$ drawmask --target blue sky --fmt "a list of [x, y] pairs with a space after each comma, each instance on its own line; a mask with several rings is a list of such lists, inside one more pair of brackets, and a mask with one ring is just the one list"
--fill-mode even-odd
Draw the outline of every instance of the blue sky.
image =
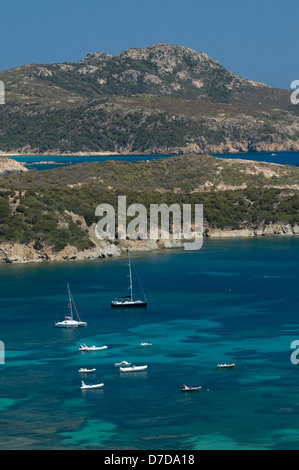
[[299, 4], [298, 0], [214, 0], [58, 0], [2, 0], [0, 7], [0, 38], [1, 42], [0, 71], [27, 63], [75, 62], [86, 56], [88, 52], [99, 51], [114, 54], [131, 47], [142, 48], [161, 41], [171, 44], [179, 44], [206, 53], [225, 67], [241, 76], [282, 88], [290, 88], [290, 82], [299, 78], [299, 64], [297, 48], [298, 32]]

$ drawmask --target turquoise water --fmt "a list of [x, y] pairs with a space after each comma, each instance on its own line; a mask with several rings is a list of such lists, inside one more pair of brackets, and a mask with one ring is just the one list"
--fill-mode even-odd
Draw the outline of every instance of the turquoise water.
[[[125, 311], [110, 308], [110, 300], [126, 290], [127, 260], [123, 258], [83, 262], [31, 265], [4, 265], [0, 267], [0, 339], [5, 343], [5, 364], [0, 365], [0, 449], [126, 449], [169, 450], [232, 449], [299, 449], [299, 366], [291, 363], [291, 342], [299, 338], [298, 286], [299, 282], [299, 240], [296, 236], [240, 240], [206, 240], [201, 250], [193, 252], [178, 250], [133, 255], [133, 260], [148, 298], [148, 309]], [[62, 319], [67, 312], [67, 282], [69, 282], [81, 319], [88, 322], [88, 327], [72, 330], [54, 329], [54, 321]], [[87, 383], [105, 382], [102, 390], [80, 391], [81, 376], [78, 372], [80, 366], [97, 369], [95, 374], [86, 378]], [[133, 374], [121, 374], [112, 364], [123, 360], [149, 365], [147, 371]], [[77, 351], [82, 342], [91, 345], [109, 345], [107, 350], [85, 353]], [[201, 391], [187, 394], [179, 391], [183, 383], [202, 386]], [[235, 362], [236, 368], [219, 370], [215, 367], [221, 362]], [[141, 341], [152, 342], [152, 347], [141, 348]]]
[[[16, 160], [26, 164], [29, 169], [42, 170], [53, 168], [56, 166], [65, 166], [81, 162], [88, 161], [92, 162], [94, 161], [99, 162], [108, 160], [123, 161], [121, 160], [132, 161], [138, 161], [147, 160], [170, 157], [172, 155], [124, 155], [120, 156], [111, 155], [107, 156], [76, 156], [72, 157], [58, 156], [20, 156], [12, 157]], [[299, 166], [299, 152], [278, 152], [274, 154], [267, 152], [248, 152], [250, 153], [230, 154], [219, 154], [214, 156], [222, 158], [239, 158], [241, 159], [258, 161]], [[50, 164], [42, 164], [39, 162], [46, 162], [44, 161], [54, 162]]]

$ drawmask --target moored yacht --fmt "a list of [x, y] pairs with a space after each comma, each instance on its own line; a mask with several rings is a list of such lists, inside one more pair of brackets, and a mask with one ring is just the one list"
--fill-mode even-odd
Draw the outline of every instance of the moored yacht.
[[[83, 322], [81, 321], [72, 296], [69, 286], [69, 284], [67, 284], [69, 301], [68, 305], [70, 313], [68, 316], [66, 316], [64, 320], [59, 322], [55, 322], [55, 327], [62, 328], [75, 328], [85, 326], [87, 326], [87, 322]], [[73, 307], [74, 307], [78, 320], [74, 320], [73, 315]]]
[[111, 307], [132, 307], [130, 308], [139, 307], [146, 307], [147, 305], [147, 301], [144, 294], [144, 300], [137, 300], [133, 299], [133, 293], [132, 274], [131, 263], [130, 252], [128, 248], [127, 253], [128, 251], [129, 271], [130, 283], [129, 287], [130, 291], [130, 296], [118, 297], [115, 300], [111, 301]]

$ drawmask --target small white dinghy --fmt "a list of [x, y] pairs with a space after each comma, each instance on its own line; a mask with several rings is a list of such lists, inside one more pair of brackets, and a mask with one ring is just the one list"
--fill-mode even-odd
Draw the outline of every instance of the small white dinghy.
[[98, 389], [103, 387], [104, 385], [104, 383], [98, 384], [90, 384], [88, 385], [84, 383], [84, 381], [81, 382], [81, 386], [80, 388], [81, 390], [90, 389]]
[[78, 370], [78, 372], [83, 373], [92, 373], [96, 371], [96, 369], [94, 368], [92, 369], [82, 368]]
[[105, 346], [98, 347], [94, 345], [89, 347], [84, 344], [81, 344], [80, 349], [79, 347], [79, 351], [92, 351], [106, 349], [109, 347], [105, 345]]
[[114, 363], [114, 366], [117, 367], [130, 366], [131, 364], [132, 363], [125, 361], [123, 361], [119, 363]]
[[235, 367], [235, 364], [233, 363], [231, 364], [219, 364], [218, 363], [217, 368], [231, 368]]
[[120, 367], [120, 371], [123, 372], [133, 372], [142, 371], [146, 370], [148, 366], [147, 365], [141, 366], [136, 366], [134, 365], [130, 367]]
[[203, 387], [199, 386], [194, 387], [192, 386], [188, 386], [184, 384], [181, 389], [181, 391], [197, 391], [201, 389]]

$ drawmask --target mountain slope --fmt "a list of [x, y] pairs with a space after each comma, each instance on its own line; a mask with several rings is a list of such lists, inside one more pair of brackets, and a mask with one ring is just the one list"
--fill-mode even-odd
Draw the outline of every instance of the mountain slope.
[[185, 47], [160, 43], [143, 49], [130, 49], [115, 56], [98, 52], [88, 54], [86, 58], [76, 63], [41, 65], [26, 65], [0, 73], [0, 78], [6, 85], [6, 104], [0, 107], [1, 130], [0, 135], [0, 149], [4, 152], [36, 153], [43, 154], [89, 152], [147, 153], [210, 152], [261, 150], [290, 150], [299, 148], [299, 112], [296, 106], [290, 104], [290, 91], [277, 89], [239, 77], [203, 53], [194, 51]]

